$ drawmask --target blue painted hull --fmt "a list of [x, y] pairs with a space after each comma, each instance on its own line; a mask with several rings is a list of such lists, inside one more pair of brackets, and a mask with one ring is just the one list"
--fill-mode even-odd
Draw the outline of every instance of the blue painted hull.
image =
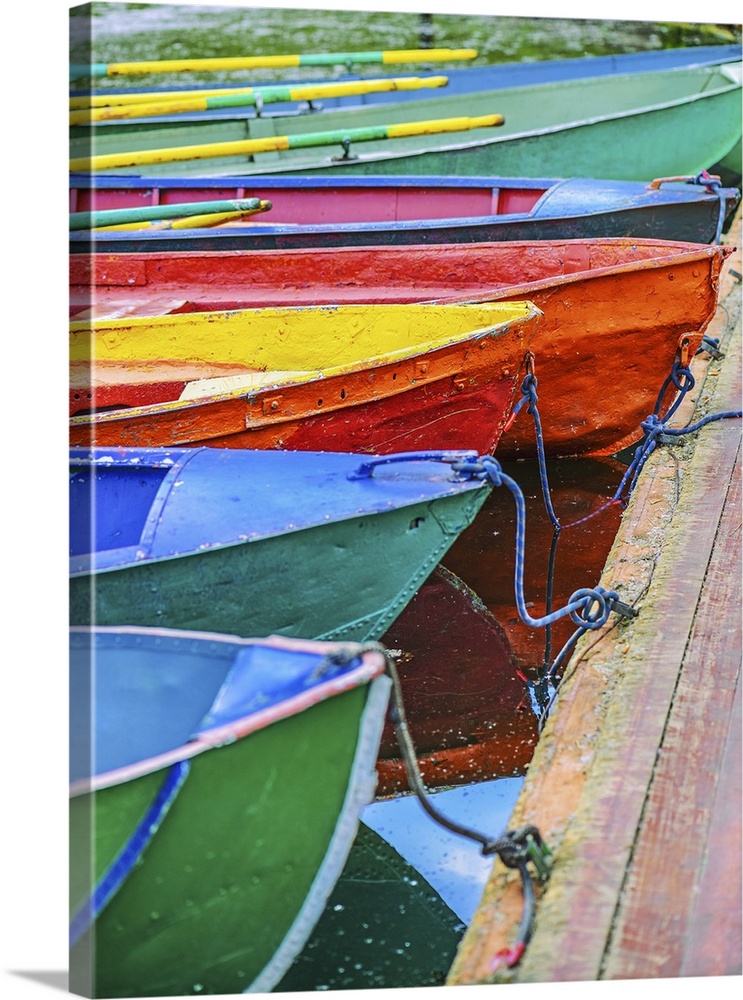
[[[447, 75], [449, 84], [439, 92], [447, 95], [466, 95], [474, 92], [633, 72], [643, 72], [693, 66], [716, 65], [741, 59], [741, 45], [729, 44], [617, 54], [613, 55], [461, 67], [448, 70], [443, 74], [431, 67], [437, 75]], [[387, 92], [326, 98], [316, 103], [319, 108], [326, 109], [418, 101], [432, 96], [432, 90], [424, 88], [419, 90]], [[402, 68], [398, 72], [388, 73], [370, 70], [363, 74], [344, 74], [325, 80], [294, 79], [269, 82], [266, 86], [291, 86], [418, 75], [426, 75], [421, 67]], [[307, 103], [283, 102], [279, 105], [267, 105], [264, 114], [300, 113]], [[196, 113], [188, 116], [196, 120], [206, 117], [235, 117], [236, 108]], [[139, 88], [117, 91], [108, 88], [92, 92], [102, 94], [153, 92], [154, 88]], [[203, 89], [204, 85], [184, 85], [178, 83], [177, 90]], [[244, 108], [245, 117], [254, 117], [254, 108]], [[236, 87], [235, 83], [223, 86], [227, 89]], [[71, 90], [72, 95], [86, 92]], [[318, 129], [322, 118], [319, 112]]]
[[[372, 457], [349, 453], [268, 451], [211, 448], [177, 449], [70, 449], [70, 624], [121, 625], [131, 623], [249, 635], [279, 634], [296, 638], [379, 640], [461, 532], [471, 523], [490, 489], [475, 479], [454, 478], [446, 461], [389, 460], [367, 472]], [[379, 571], [380, 553], [384, 553], [384, 572]]]

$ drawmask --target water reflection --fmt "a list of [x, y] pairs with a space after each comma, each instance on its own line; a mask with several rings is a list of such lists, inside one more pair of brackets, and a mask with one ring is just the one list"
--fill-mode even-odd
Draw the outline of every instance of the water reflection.
[[[401, 650], [398, 666], [408, 722], [425, 783], [432, 788], [524, 774], [539, 734], [527, 682], [536, 680], [577, 627], [566, 617], [548, 630], [523, 624], [514, 602], [515, 508], [510, 492], [504, 487], [493, 491], [470, 528], [461, 536], [444, 559], [445, 566], [434, 573], [382, 639], [389, 648]], [[615, 505], [584, 523], [562, 530], [553, 552], [554, 531], [543, 502], [537, 462], [503, 463], [503, 471], [519, 484], [525, 496], [527, 518], [524, 589], [529, 612], [536, 618], [547, 611], [547, 576], [553, 554], [552, 608], [564, 607], [575, 590], [596, 585], [619, 524], [621, 509]], [[553, 506], [559, 522], [565, 525], [590, 515], [611, 497], [626, 467], [613, 458], [550, 461], [548, 471]], [[385, 727], [378, 764], [380, 796], [408, 788], [392, 727]]]
[[[482, 857], [478, 844], [448, 831], [432, 821], [424, 812], [416, 797], [410, 795], [373, 803], [364, 810], [362, 820], [389, 842], [431, 885], [436, 887], [441, 897], [466, 925], [471, 921], [493, 863], [492, 857]], [[512, 777], [462, 786], [440, 791], [435, 794], [434, 802], [437, 809], [446, 816], [456, 817], [457, 822], [495, 838], [506, 828], [523, 782], [522, 777]]]
[[[474, 521], [383, 639], [387, 646], [401, 650], [398, 665], [407, 718], [426, 787], [432, 790], [434, 806], [446, 817], [491, 838], [505, 831], [539, 735], [527, 685], [576, 629], [571, 621], [556, 623], [546, 655], [545, 630], [523, 625], [515, 609], [513, 586], [515, 529], [515, 510], [511, 493], [496, 488]], [[492, 865], [476, 841], [449, 832], [426, 813], [414, 795], [399, 793], [408, 786], [391, 726], [386, 727], [380, 750], [378, 799], [364, 810], [359, 834], [344, 871], [311, 938], [276, 991], [434, 986], [443, 984], [461, 937], [477, 906]], [[552, 607], [563, 607], [574, 590], [597, 584], [622, 514], [615, 505], [590, 521], [562, 531], [554, 563]], [[584, 517], [603, 505], [619, 483], [626, 466], [613, 458], [550, 461], [548, 470], [554, 510], [563, 525]], [[527, 507], [525, 594], [532, 616], [544, 615], [553, 529], [543, 502], [536, 462], [503, 463], [503, 471], [521, 485]]]

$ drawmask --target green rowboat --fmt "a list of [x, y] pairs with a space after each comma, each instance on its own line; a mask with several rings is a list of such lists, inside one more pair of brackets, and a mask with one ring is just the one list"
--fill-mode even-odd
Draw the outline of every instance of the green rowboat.
[[[693, 175], [730, 155], [741, 138], [741, 88], [740, 63], [725, 64], [568, 80], [460, 95], [428, 97], [417, 101], [323, 111], [323, 130], [365, 129], [460, 115], [478, 116], [496, 113], [505, 116], [505, 124], [458, 135], [416, 135], [351, 144], [349, 148], [291, 148], [262, 153], [116, 168], [116, 173], [156, 176], [299, 173], [317, 170], [365, 174], [552, 176], [608, 177], [619, 180], [646, 180], [652, 177]], [[318, 128], [312, 116], [238, 116], [177, 122], [129, 121], [72, 127], [70, 157], [253, 139], [286, 136], [291, 140]]]
[[71, 629], [70, 989], [85, 996], [116, 997], [254, 992], [273, 989], [296, 958], [320, 917], [352, 847], [362, 806], [372, 799], [376, 777], [374, 767], [390, 689], [383, 654], [352, 643], [316, 643], [276, 638], [250, 640], [210, 633], [133, 628]]

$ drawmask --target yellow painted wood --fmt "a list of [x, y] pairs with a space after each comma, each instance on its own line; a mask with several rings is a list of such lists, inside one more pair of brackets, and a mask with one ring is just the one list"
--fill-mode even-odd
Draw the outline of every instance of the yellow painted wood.
[[389, 50], [377, 53], [342, 53], [314, 56], [304, 56], [296, 54], [265, 56], [207, 58], [111, 63], [106, 66], [106, 76], [133, 75], [154, 73], [209, 72], [253, 69], [298, 67], [304, 65], [342, 65], [347, 62], [374, 62], [389, 64], [412, 62], [455, 61], [471, 60], [477, 56], [477, 49], [423, 49]]
[[228, 93], [236, 96], [251, 94], [261, 88], [253, 87], [247, 87], [225, 88], [221, 87], [192, 90], [153, 91], [137, 93], [127, 93], [95, 94], [71, 96], [69, 100], [69, 107], [71, 111], [89, 108], [100, 108], [126, 106], [137, 104], [146, 104], [166, 100], [174, 101], [186, 98], [217, 96]]
[[[266, 103], [282, 101], [309, 101], [332, 97], [365, 95], [371, 93], [436, 88], [448, 85], [448, 76], [410, 77], [356, 81], [279, 88], [268, 85], [264, 87], [237, 88], [128, 95], [121, 95], [118, 99], [95, 95], [85, 98], [71, 98], [69, 125], [91, 122], [173, 114], [208, 110], [210, 97], [227, 98], [246, 98], [246, 104], [253, 104], [258, 96]], [[285, 92], [280, 97], [278, 90]]]
[[285, 150], [289, 148], [289, 139], [285, 136], [247, 140], [205, 144], [126, 153], [118, 153], [70, 159], [69, 171], [94, 171], [129, 166], [137, 166], [186, 160], [205, 159], [222, 156], [247, 155], [262, 152]]
[[464, 131], [475, 128], [499, 126], [505, 123], [504, 116], [497, 114], [474, 117], [457, 117], [446, 119], [438, 119], [419, 122], [403, 123], [396, 125], [390, 125], [387, 129], [389, 138], [407, 137], [428, 134], [435, 134], [443, 132]]
[[391, 50], [382, 53], [382, 60], [383, 64], [423, 61], [448, 61], [449, 59], [468, 60], [476, 58], [477, 54], [477, 49], [462, 49], [458, 50], [440, 49], [409, 49], [407, 50]]
[[238, 221], [263, 212], [267, 211], [270, 206], [270, 202], [262, 201], [261, 206], [252, 210], [243, 210], [209, 213], [177, 219], [151, 222], [145, 221], [104, 226], [94, 227], [94, 232], [142, 230], [146, 229], [165, 230], [177, 230], [199, 228], [209, 228], [228, 222]]
[[69, 161], [69, 171], [93, 171], [171, 162], [212, 158], [223, 156], [252, 155], [258, 153], [287, 150], [293, 148], [338, 144], [345, 135], [356, 142], [429, 134], [455, 132], [502, 125], [505, 117], [497, 114], [483, 116], [446, 118], [359, 129], [339, 130], [294, 136], [270, 136], [261, 138], [140, 151], [107, 154], [74, 158]]
[[115, 360], [128, 363], [167, 360], [234, 363], [257, 369], [331, 370], [383, 355], [401, 359], [420, 352], [423, 345], [431, 348], [469, 337], [474, 330], [484, 334], [495, 326], [532, 315], [535, 307], [528, 301], [510, 303], [375, 305], [270, 308], [189, 313], [151, 317], [129, 317], [96, 321], [74, 321], [70, 323], [70, 358], [71, 362]]

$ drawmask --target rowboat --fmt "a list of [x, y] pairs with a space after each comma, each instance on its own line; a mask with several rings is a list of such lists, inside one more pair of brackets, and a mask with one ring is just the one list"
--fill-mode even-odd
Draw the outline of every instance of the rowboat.
[[70, 623], [76, 625], [124, 625], [129, 623], [259, 636], [277, 634], [296, 638], [378, 640], [458, 536], [471, 523], [490, 489], [474, 477], [452, 474], [451, 465], [463, 452], [388, 456], [237, 449], [96, 449], [70, 451]]
[[197, 988], [211, 994], [271, 989], [283, 976], [310, 936], [351, 850], [361, 808], [373, 797], [375, 757], [390, 691], [382, 654], [353, 643], [320, 643], [274, 637], [254, 640], [205, 632], [131, 627], [70, 629], [71, 741], [70, 834], [71, 988], [87, 996], [187, 995]]
[[[454, 66], [446, 69], [447, 94], [469, 95], [474, 92], [531, 85], [537, 85], [570, 79], [639, 72], [666, 70], [678, 67], [709, 66], [735, 61], [741, 59], [741, 45], [723, 44], [605, 55], [476, 66]], [[317, 114], [324, 109], [415, 101], [428, 96], [423, 89], [396, 89], [385, 92], [373, 91], [325, 96], [315, 101], [301, 99], [281, 105], [284, 112]], [[103, 107], [124, 101], [142, 101], [149, 94], [160, 99], [176, 92], [191, 94], [205, 90], [203, 84], [189, 84], [180, 78], [176, 89], [172, 86], [153, 88], [134, 87], [93, 91], [71, 90], [71, 106], [82, 107], [93, 103]], [[368, 81], [369, 77], [358, 73], [342, 73], [331, 80], [311, 80], [315, 86]], [[269, 83], [265, 86], [290, 88], [308, 85], [306, 77]], [[208, 92], [220, 94], [238, 91], [234, 84], [215, 84]], [[200, 117], [230, 114], [228, 109], [213, 108], [200, 113]], [[387, 76], [376, 69], [372, 71], [375, 80], [384, 80]]]
[[[170, 175], [302, 173], [317, 170], [357, 174], [486, 175], [496, 169], [500, 175], [542, 177], [546, 172], [559, 176], [606, 177], [629, 180], [696, 174], [729, 155], [741, 136], [741, 81], [739, 63], [583, 78], [472, 93], [465, 102], [469, 116], [497, 113], [505, 118], [505, 124], [479, 129], [472, 137], [404, 136], [391, 143], [380, 138], [359, 144], [339, 143], [335, 152], [313, 147], [275, 149], [250, 155], [206, 148], [214, 144], [285, 136], [289, 143], [317, 127], [311, 116], [247, 118], [243, 116], [178, 124], [155, 122], [75, 126], [70, 139], [72, 159], [144, 150], [166, 150], [169, 158], [142, 169], [144, 161], [96, 168], [128, 174]], [[330, 110], [323, 113], [323, 129], [342, 132], [383, 126], [388, 128], [413, 120], [447, 119], [462, 112], [462, 95], [446, 94], [405, 103]], [[195, 143], [205, 159], [172, 160], [175, 149]]]
[[[73, 322], [73, 339], [95, 337], [95, 357], [102, 359], [123, 348], [107, 346], [106, 337], [129, 337], [128, 331], [148, 324], [138, 313], [175, 312], [157, 321], [182, 330], [195, 310], [235, 310], [248, 306], [282, 307], [288, 302], [322, 304], [446, 301], [533, 302], [542, 313], [530, 345], [535, 357], [540, 412], [548, 455], [611, 454], [635, 440], [640, 423], [653, 409], [656, 395], [682, 343], [688, 356], [695, 352], [716, 308], [720, 270], [731, 248], [667, 241], [608, 239], [598, 240], [504, 242], [479, 244], [206, 253], [97, 255], [71, 258], [72, 308], [124, 317], [119, 320]], [[497, 443], [498, 458], [534, 457], [533, 421], [523, 412]], [[134, 426], [140, 412], [131, 410], [116, 414], [99, 413], [91, 421], [104, 443], [114, 443], [114, 427]], [[72, 418], [75, 441], [80, 441], [87, 418]], [[115, 441], [134, 444], [133, 434], [115, 432]], [[141, 357], [146, 345], [131, 348], [130, 357]], [[475, 431], [473, 415], [468, 418], [468, 433]], [[621, 386], [621, 392], [607, 393], [607, 386]]]
[[77, 445], [163, 446], [208, 444], [214, 446], [376, 452], [458, 447], [466, 433], [468, 446], [484, 454], [494, 450], [509, 413], [518, 374], [541, 313], [530, 302], [490, 303], [476, 305], [394, 304], [223, 310], [71, 323], [70, 443]]
[[626, 236], [711, 243], [732, 218], [741, 198], [739, 189], [721, 187], [713, 180], [690, 177], [680, 181], [659, 178], [649, 182], [600, 180], [585, 178], [554, 179], [486, 177], [339, 177], [320, 174], [302, 177], [142, 178], [109, 177], [105, 175], [71, 175], [70, 180], [70, 219], [87, 218], [93, 226], [121, 209], [173, 213], [178, 205], [222, 199], [238, 200], [252, 196], [271, 204], [270, 224], [223, 225], [216, 228], [172, 231], [71, 232], [69, 246], [75, 268], [74, 255], [113, 252], [251, 250], [360, 245], [481, 242], [498, 240], [565, 239]]

